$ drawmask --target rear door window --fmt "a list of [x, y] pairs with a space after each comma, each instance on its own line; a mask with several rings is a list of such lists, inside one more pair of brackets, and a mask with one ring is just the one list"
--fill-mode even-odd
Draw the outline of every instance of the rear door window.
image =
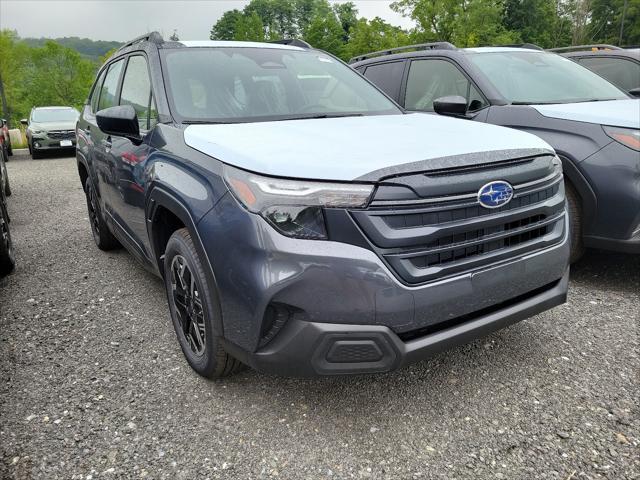
[[455, 65], [449, 61], [436, 59], [427, 59], [425, 60], [415, 60], [411, 62], [408, 78], [405, 97], [405, 108], [409, 110], [428, 111], [434, 111], [433, 103], [436, 99], [447, 96], [460, 96], [466, 99], [469, 111], [475, 111], [489, 105], [477, 89]]
[[117, 101], [116, 94], [121, 70], [124, 63], [122, 59], [115, 62], [109, 66], [102, 86], [98, 104], [98, 110], [100, 110], [117, 105]]
[[364, 75], [388, 95], [395, 100], [397, 101], [404, 70], [404, 61], [399, 61], [397, 62], [389, 62], [370, 66], [366, 68]]
[[579, 63], [589, 69], [598, 74], [617, 86], [627, 91], [640, 87], [640, 64], [633, 61], [618, 57], [599, 57], [593, 56], [591, 57], [584, 57], [579, 59]]

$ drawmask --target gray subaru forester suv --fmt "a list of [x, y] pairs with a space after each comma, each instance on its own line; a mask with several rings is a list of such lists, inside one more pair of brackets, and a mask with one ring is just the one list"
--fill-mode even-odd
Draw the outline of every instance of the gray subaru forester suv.
[[104, 250], [123, 245], [148, 269], [164, 279], [171, 318], [186, 359], [199, 374], [210, 378], [228, 375], [243, 363], [262, 371], [288, 375], [351, 374], [389, 371], [454, 345], [468, 341], [563, 303], [567, 292], [569, 250], [562, 167], [553, 150], [541, 139], [520, 131], [437, 116], [407, 114], [379, 90], [338, 59], [298, 41], [276, 43], [165, 41], [155, 32], [124, 45], [102, 67], [78, 123], [77, 161], [95, 243]]

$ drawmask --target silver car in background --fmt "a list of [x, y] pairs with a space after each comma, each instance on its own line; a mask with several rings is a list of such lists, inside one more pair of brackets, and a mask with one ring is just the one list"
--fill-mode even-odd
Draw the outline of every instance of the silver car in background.
[[76, 143], [76, 135], [75, 128], [79, 113], [75, 108], [60, 106], [51, 106], [47, 107], [34, 107], [31, 111], [29, 119], [24, 119], [20, 122], [27, 126], [26, 133], [29, 150], [33, 158], [40, 158], [43, 153], [47, 151], [56, 151], [62, 149], [75, 149]]

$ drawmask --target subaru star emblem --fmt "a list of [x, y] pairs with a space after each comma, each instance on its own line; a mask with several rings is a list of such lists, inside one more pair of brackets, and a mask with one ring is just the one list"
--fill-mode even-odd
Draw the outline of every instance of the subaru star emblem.
[[510, 202], [513, 196], [513, 187], [508, 182], [502, 181], [494, 181], [483, 186], [478, 192], [478, 201], [483, 207], [491, 209], [503, 206]]

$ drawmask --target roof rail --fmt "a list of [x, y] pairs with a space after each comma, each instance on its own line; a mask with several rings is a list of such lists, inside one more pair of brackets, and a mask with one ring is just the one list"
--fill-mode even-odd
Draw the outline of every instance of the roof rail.
[[457, 48], [452, 44], [448, 42], [433, 42], [431, 43], [427, 43], [411, 45], [382, 50], [369, 53], [351, 58], [348, 63], [355, 63], [363, 60], [380, 56], [383, 56], [410, 50], [434, 50], [438, 49], [449, 50], [456, 50]]
[[542, 51], [545, 50], [541, 47], [535, 44], [531, 43], [522, 43], [518, 44], [510, 44], [496, 45], [499, 47], [505, 47], [520, 48], [538, 50]]
[[299, 39], [294, 38], [292, 39], [283, 39], [271, 41], [267, 42], [269, 43], [285, 45], [298, 47], [306, 49], [310, 49], [313, 48], [310, 44], [304, 41]]
[[118, 51], [139, 43], [147, 41], [157, 44], [163, 43], [164, 41], [162, 35], [156, 31], [154, 31], [135, 38], [119, 47]]
[[584, 51], [613, 50], [622, 50], [622, 48], [617, 46], [605, 44], [593, 44], [589, 45], [584, 45], [561, 47], [548, 49], [548, 51], [558, 53], [564, 53], [576, 51]]

